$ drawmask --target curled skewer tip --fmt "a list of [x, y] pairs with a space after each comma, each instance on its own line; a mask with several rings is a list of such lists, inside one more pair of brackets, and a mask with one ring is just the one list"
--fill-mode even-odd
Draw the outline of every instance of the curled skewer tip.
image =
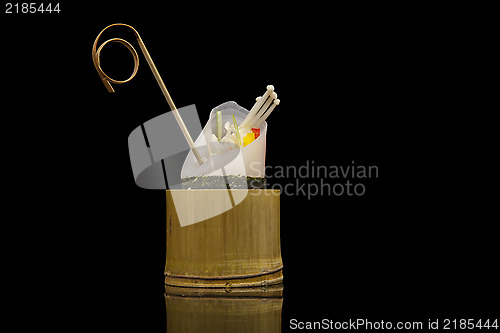
[[[92, 59], [99, 76], [107, 89], [111, 93], [115, 91], [110, 83], [118, 84], [122, 84], [131, 80], [136, 74], [138, 70], [139, 62], [138, 54], [131, 44], [125, 40], [120, 38], [112, 38], [101, 44], [100, 48], [97, 48], [98, 41], [102, 33], [107, 29], [114, 26], [124, 26], [129, 28], [134, 32], [136, 39], [157, 82], [175, 117], [182, 132], [195, 157], [200, 165], [205, 162], [202, 158], [190, 135], [190, 134], [177, 109], [150, 55], [139, 34], [132, 26], [120, 23], [108, 25], [97, 35], [92, 48]], [[114, 80], [104, 73], [100, 65], [100, 53], [103, 47], [110, 42], [117, 42], [125, 45], [130, 52], [131, 52], [134, 59], [134, 70], [131, 76], [125, 80]]]
[[276, 99], [277, 97], [277, 93], [273, 92], [271, 95], [272, 99]]
[[275, 105], [279, 105], [280, 104], [280, 100], [279, 99], [275, 99], [274, 102]]
[[266, 88], [267, 90], [274, 91], [274, 86], [272, 85], [268, 85]]

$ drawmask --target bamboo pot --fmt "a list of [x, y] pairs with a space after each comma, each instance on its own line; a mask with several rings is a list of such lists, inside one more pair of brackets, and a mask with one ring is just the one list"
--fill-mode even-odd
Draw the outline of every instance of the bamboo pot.
[[[280, 241], [280, 199], [278, 190], [256, 189], [249, 189], [246, 197], [235, 207], [201, 222], [181, 227], [172, 196], [173, 191], [182, 191], [185, 196], [184, 203], [191, 210], [202, 209], [203, 205], [211, 204], [209, 198], [228, 191], [221, 189], [201, 189], [197, 190], [166, 190], [167, 222], [167, 236], [165, 278], [166, 287], [213, 288], [224, 288], [227, 292], [232, 288], [245, 288], [262, 287], [279, 284], [283, 281]], [[235, 191], [248, 191], [246, 190], [230, 190], [236, 195]]]

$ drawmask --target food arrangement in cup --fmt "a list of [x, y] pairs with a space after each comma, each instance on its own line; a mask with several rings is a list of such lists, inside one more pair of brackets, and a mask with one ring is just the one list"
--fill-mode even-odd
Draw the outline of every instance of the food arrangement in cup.
[[263, 188], [265, 184], [264, 176], [266, 147], [267, 119], [280, 102], [272, 85], [268, 85], [264, 95], [256, 98], [256, 102], [250, 111], [233, 102], [226, 102], [216, 107], [211, 111], [209, 119], [201, 134], [195, 141], [195, 145], [202, 157], [202, 164], [198, 163], [192, 151], [190, 151], [182, 167], [181, 178], [185, 189], [194, 188]]

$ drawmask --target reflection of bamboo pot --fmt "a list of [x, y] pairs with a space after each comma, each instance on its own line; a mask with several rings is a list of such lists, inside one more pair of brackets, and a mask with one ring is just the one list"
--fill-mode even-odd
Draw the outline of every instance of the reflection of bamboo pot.
[[281, 331], [281, 315], [283, 302], [283, 298], [237, 297], [183, 297], [168, 295], [165, 296], [166, 308], [167, 332], [181, 332], [185, 333], [196, 332], [244, 332], [267, 333], [276, 333]]
[[[280, 242], [280, 207], [279, 190], [268, 190], [250, 189], [245, 199], [233, 208], [213, 217], [201, 222], [181, 227], [177, 216], [171, 191], [167, 190], [167, 244], [165, 274], [165, 282], [166, 286], [201, 288], [247, 288], [278, 284], [283, 282]], [[185, 203], [193, 210], [199, 209], [205, 202], [197, 200]], [[189, 192], [205, 191], [208, 195], [227, 190], [217, 189], [209, 190], [184, 190]]]

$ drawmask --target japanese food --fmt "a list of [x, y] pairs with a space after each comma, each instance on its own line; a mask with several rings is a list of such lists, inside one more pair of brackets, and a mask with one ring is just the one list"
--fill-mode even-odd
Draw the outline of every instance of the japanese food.
[[[248, 188], [262, 188], [265, 183], [264, 179], [267, 124], [266, 120], [274, 109], [280, 103], [273, 86], [269, 85], [266, 92], [262, 97], [258, 97], [255, 104], [250, 111], [233, 102], [223, 103], [212, 110], [208, 121], [199, 137], [195, 140], [195, 145], [202, 156], [203, 164], [198, 163], [192, 151], [189, 152], [181, 171], [181, 178], [184, 188], [220, 188], [225, 186], [232, 188], [248, 185]], [[235, 183], [235, 187], [230, 186]]]

